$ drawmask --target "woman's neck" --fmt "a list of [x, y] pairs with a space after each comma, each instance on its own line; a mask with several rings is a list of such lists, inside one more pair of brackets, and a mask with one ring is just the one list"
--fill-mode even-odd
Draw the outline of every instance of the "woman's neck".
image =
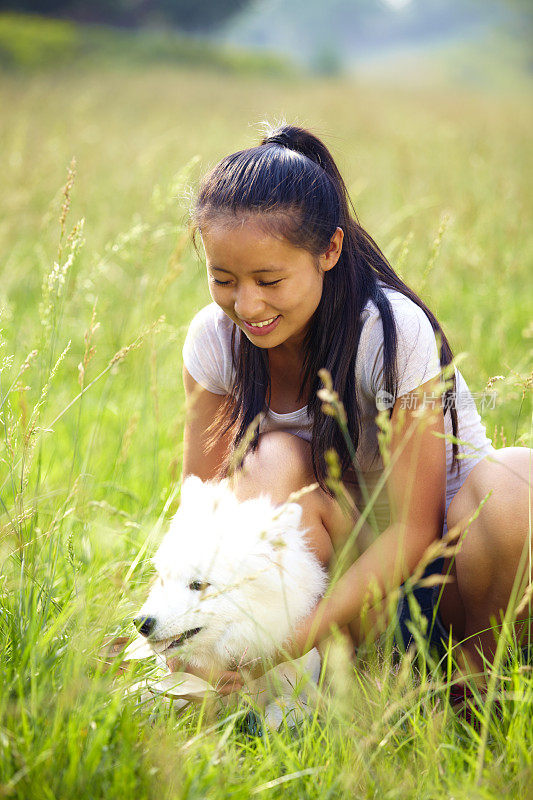
[[271, 389], [270, 406], [272, 410], [281, 413], [288, 413], [299, 409], [307, 404], [307, 396], [301, 397], [300, 392], [302, 379], [303, 357], [298, 348], [288, 348], [284, 346], [268, 349]]
[[268, 349], [268, 359], [271, 370], [274, 368], [282, 372], [290, 372], [293, 374], [300, 375], [302, 371], [304, 360], [302, 348], [298, 345], [291, 343], [285, 343]]

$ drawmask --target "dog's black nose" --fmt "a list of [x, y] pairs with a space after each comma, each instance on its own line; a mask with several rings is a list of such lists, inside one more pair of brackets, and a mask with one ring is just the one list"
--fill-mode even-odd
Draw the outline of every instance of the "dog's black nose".
[[148, 637], [151, 634], [155, 627], [156, 623], [156, 619], [151, 617], [138, 617], [133, 620], [135, 626], [141, 635]]

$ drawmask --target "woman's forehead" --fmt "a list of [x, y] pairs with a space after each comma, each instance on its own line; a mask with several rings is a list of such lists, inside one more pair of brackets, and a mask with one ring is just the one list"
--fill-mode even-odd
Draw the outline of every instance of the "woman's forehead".
[[210, 268], [223, 268], [241, 264], [248, 271], [266, 270], [273, 271], [289, 265], [294, 262], [295, 257], [301, 257], [307, 253], [301, 248], [297, 248], [281, 236], [274, 236], [253, 220], [249, 220], [246, 224], [224, 226], [220, 222], [215, 226], [208, 226], [201, 229], [201, 236], [206, 255], [206, 259]]

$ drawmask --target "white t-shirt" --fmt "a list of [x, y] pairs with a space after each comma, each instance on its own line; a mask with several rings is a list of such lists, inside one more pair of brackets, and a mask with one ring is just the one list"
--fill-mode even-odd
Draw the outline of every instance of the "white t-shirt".
[[[376, 418], [379, 407], [389, 399], [383, 391], [383, 327], [379, 311], [373, 301], [369, 300], [362, 313], [363, 323], [356, 361], [356, 376], [361, 412], [361, 431], [357, 454], [357, 462], [370, 494], [382, 474], [383, 464], [378, 447]], [[403, 397], [440, 373], [440, 364], [434, 332], [424, 311], [403, 294], [387, 287], [382, 287], [391, 305], [397, 332], [397, 397]], [[231, 349], [232, 321], [214, 302], [196, 314], [190, 325], [183, 348], [184, 364], [191, 376], [203, 387], [213, 393], [223, 395], [231, 391], [233, 372]], [[457, 437], [468, 444], [460, 444], [458, 451], [463, 457], [459, 476], [452, 469], [452, 443], [446, 440], [447, 474], [446, 512], [453, 497], [475, 464], [493, 450], [471, 394], [460, 372], [456, 369], [456, 404], [458, 420]], [[310, 441], [312, 422], [305, 407], [291, 413], [277, 413], [268, 408], [259, 432], [282, 429]], [[373, 506], [380, 530], [388, 524], [389, 512], [387, 497], [384, 491]], [[449, 410], [445, 415], [445, 434], [453, 434]]]

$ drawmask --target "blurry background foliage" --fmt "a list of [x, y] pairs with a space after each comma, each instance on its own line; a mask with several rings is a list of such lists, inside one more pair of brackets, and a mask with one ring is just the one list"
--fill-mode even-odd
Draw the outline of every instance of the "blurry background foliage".
[[[0, 36], [0, 65], [30, 67], [94, 60], [163, 61], [212, 65], [246, 70], [257, 68], [285, 74], [288, 64], [328, 76], [343, 74], [401, 82], [412, 81], [431, 84], [454, 81], [480, 88], [498, 86], [505, 89], [529, 81], [533, 67], [531, 48], [533, 25], [533, 6], [529, 0], [328, 0], [212, 0], [100, 0], [90, 3], [79, 0], [0, 0], [0, 10], [12, 14], [3, 20]], [[13, 17], [14, 12], [25, 12], [24, 22]], [[27, 16], [40, 15], [32, 22]]]
[[88, 2], [81, 0], [17, 0], [13, 2], [3, 0], [0, 7], [17, 11], [76, 20], [85, 23], [98, 23], [128, 27], [137, 27], [145, 25], [174, 25], [183, 30], [207, 30], [221, 23], [248, 4], [250, 0], [92, 0]]
[[0, 68], [22, 71], [43, 70], [55, 70], [66, 67], [82, 68], [107, 65], [128, 69], [130, 66], [163, 63], [221, 69], [227, 72], [259, 72], [274, 76], [287, 74], [290, 70], [286, 58], [268, 53], [255, 53], [248, 48], [241, 48], [186, 35], [178, 29], [159, 27], [153, 29], [112, 27], [107, 25], [83, 25], [67, 19], [56, 19], [31, 15], [21, 15], [8, 12], [0, 15]]

